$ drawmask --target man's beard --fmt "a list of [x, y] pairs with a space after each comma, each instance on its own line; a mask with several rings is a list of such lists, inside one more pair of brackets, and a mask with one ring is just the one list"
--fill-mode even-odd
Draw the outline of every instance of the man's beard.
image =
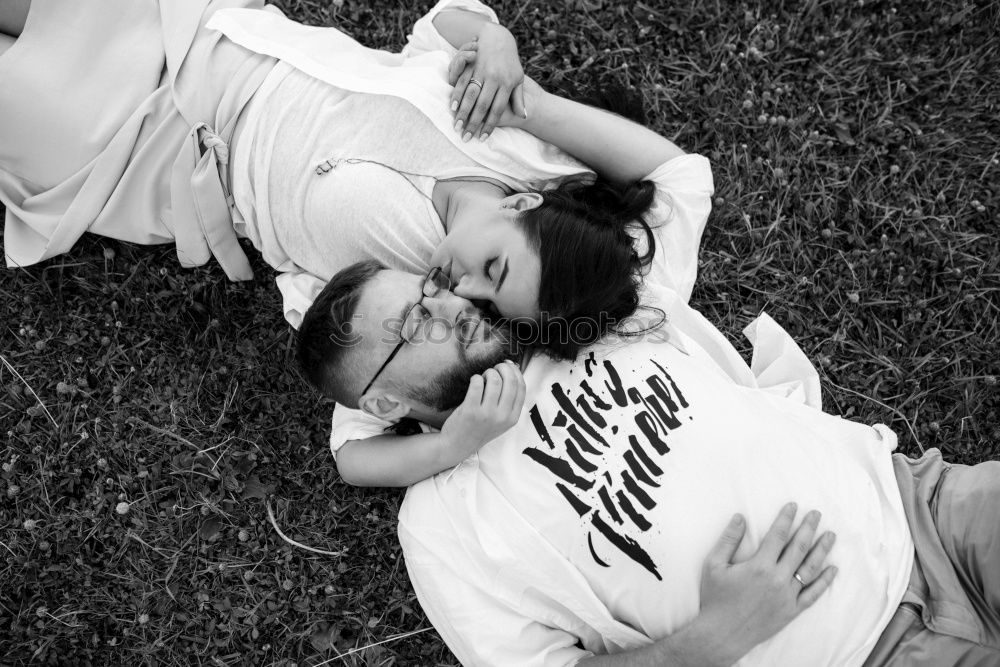
[[464, 400], [468, 391], [470, 379], [475, 375], [480, 374], [506, 360], [516, 360], [520, 353], [519, 347], [513, 338], [510, 328], [506, 323], [490, 324], [483, 322], [482, 326], [488, 326], [487, 335], [490, 346], [488, 350], [475, 359], [470, 359], [466, 356], [453, 366], [439, 373], [437, 377], [420, 387], [410, 386], [411, 395], [426, 405], [440, 412], [451, 410], [458, 407]]

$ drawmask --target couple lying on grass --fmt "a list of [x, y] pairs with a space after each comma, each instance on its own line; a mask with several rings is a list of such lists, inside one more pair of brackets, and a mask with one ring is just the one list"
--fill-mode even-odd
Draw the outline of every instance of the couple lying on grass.
[[[232, 280], [250, 277], [238, 239], [247, 237], [275, 269], [308, 378], [337, 403], [332, 441], [343, 478], [362, 485], [410, 485], [398, 524], [408, 570], [422, 605], [447, 644], [466, 665], [621, 665], [993, 665], [1000, 659], [1000, 539], [993, 509], [1000, 498], [998, 463], [951, 467], [933, 450], [918, 461], [892, 454], [897, 439], [886, 427], [856, 424], [822, 412], [817, 373], [776, 322], [763, 315], [748, 328], [755, 355], [749, 367], [717, 329], [688, 305], [713, 187], [709, 164], [638, 124], [550, 94], [522, 75], [513, 38], [477, 0], [444, 0], [416, 24], [401, 55], [366, 49], [336, 30], [303, 27], [252, 0], [75, 2], [17, 0], [0, 8], [0, 117], [0, 197], [7, 208], [5, 255], [10, 266], [31, 264], [67, 251], [85, 230], [139, 243], [173, 242], [185, 266], [217, 259]], [[423, 422], [427, 432], [405, 437], [385, 431], [405, 417]]]

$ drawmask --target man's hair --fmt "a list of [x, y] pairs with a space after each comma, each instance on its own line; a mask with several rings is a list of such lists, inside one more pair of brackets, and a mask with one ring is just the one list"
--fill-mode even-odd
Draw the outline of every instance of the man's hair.
[[347, 407], [356, 407], [362, 382], [356, 364], [351, 362], [350, 350], [360, 344], [360, 337], [354, 329], [353, 322], [363, 289], [375, 275], [387, 267], [374, 260], [366, 260], [354, 264], [338, 272], [324, 288], [307, 311], [299, 328], [297, 340], [297, 354], [300, 365], [308, 381], [326, 396]]

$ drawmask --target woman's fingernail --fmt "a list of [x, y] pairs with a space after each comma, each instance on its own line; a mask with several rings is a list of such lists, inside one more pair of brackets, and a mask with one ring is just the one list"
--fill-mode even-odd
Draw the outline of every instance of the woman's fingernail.
[[480, 141], [486, 141], [489, 137], [490, 136], [487, 132], [486, 134], [481, 134], [479, 138]]
[[823, 539], [825, 546], [831, 546], [835, 542], [836, 538], [836, 534], [831, 532], [824, 534]]
[[741, 514], [738, 514], [734, 515], [731, 521], [734, 526], [741, 526], [744, 520], [743, 516]]
[[452, 112], [455, 112], [458, 108], [459, 105], [457, 101], [452, 101], [450, 108]]
[[455, 125], [455, 127], [456, 131], [461, 132], [465, 123], [462, 120], [458, 120]]
[[462, 140], [463, 142], [467, 142], [471, 139], [472, 135], [471, 133], [467, 132], [463, 135]]

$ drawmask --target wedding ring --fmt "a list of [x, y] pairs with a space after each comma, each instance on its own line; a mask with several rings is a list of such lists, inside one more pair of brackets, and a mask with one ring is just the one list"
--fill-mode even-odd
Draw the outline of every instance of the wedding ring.
[[792, 577], [799, 582], [804, 588], [806, 584], [803, 579], [799, 573], [795, 572]]
[[477, 85], [481, 90], [483, 87], [483, 83], [473, 78], [474, 79], [470, 79], [469, 84], [470, 85]]

